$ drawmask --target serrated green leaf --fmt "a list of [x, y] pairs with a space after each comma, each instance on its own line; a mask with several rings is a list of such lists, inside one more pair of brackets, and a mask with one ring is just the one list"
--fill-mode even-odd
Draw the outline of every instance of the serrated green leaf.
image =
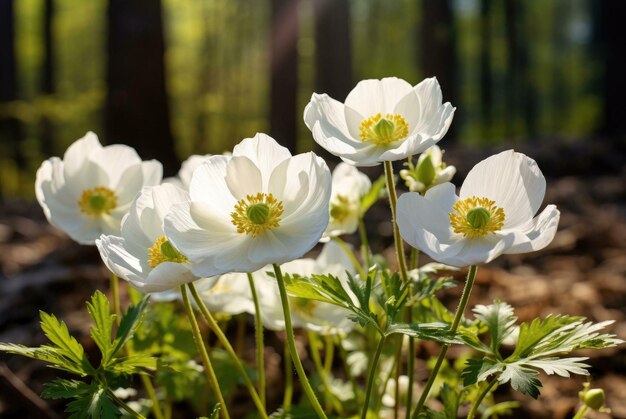
[[539, 389], [542, 385], [538, 378], [539, 375], [537, 371], [526, 367], [519, 363], [500, 363], [499, 365], [504, 366], [504, 370], [498, 375], [498, 380], [501, 384], [510, 381], [513, 389], [537, 399], [540, 393]]
[[63, 399], [81, 397], [90, 392], [92, 385], [76, 380], [65, 379], [57, 378], [50, 382], [44, 384], [44, 389], [41, 395], [42, 398], [51, 399]]
[[40, 311], [41, 325], [42, 330], [51, 343], [58, 349], [59, 353], [78, 366], [83, 365], [86, 360], [84, 350], [82, 346], [75, 338], [70, 335], [66, 324], [62, 321], [60, 321], [53, 315]]
[[530, 323], [521, 323], [520, 330], [518, 339], [515, 350], [510, 359], [522, 358], [528, 356], [539, 343], [549, 335], [560, 328], [579, 321], [579, 318], [564, 316], [558, 316], [550, 315], [544, 319], [535, 319]]
[[497, 361], [487, 358], [476, 359], [474, 358], [466, 359], [466, 368], [462, 371], [461, 376], [463, 379], [463, 383], [466, 387], [477, 383], [484, 380], [491, 375], [499, 372], [504, 368]]
[[456, 391], [450, 386], [446, 383], [444, 383], [440, 395], [442, 401], [444, 405], [444, 409], [443, 411], [445, 419], [457, 419], [458, 415], [458, 410], [461, 400], [461, 393]]
[[447, 344], [463, 344], [463, 341], [455, 334], [449, 331], [449, 325], [445, 323], [393, 323], [386, 328], [385, 335], [386, 336], [399, 333], [424, 340], [431, 340]]
[[120, 350], [133, 335], [135, 331], [141, 322], [150, 297], [145, 295], [137, 305], [129, 307], [126, 313], [122, 318], [114, 340], [114, 345], [111, 356], [112, 357]]
[[134, 354], [134, 355], [122, 358], [115, 358], [107, 367], [107, 371], [119, 374], [133, 374], [145, 372], [147, 370], [155, 370], [157, 367], [157, 359], [149, 355], [141, 354]]
[[69, 403], [66, 408], [66, 412], [71, 413], [68, 419], [117, 419], [120, 415], [120, 410], [108, 396], [104, 388], [95, 387], [94, 391], [79, 398]]
[[496, 301], [492, 304], [487, 306], [483, 305], [478, 305], [472, 310], [477, 318], [487, 326], [490, 336], [492, 353], [496, 355], [503, 340], [507, 338], [515, 329], [515, 324], [517, 320], [513, 313], [513, 308], [506, 302]]
[[373, 183], [370, 189], [366, 194], [362, 196], [360, 206], [360, 210], [361, 216], [365, 214], [373, 204], [375, 204], [384, 194], [384, 189], [386, 181], [385, 175], [382, 175]]
[[110, 361], [114, 348], [112, 340], [112, 334], [114, 317], [111, 313], [108, 299], [102, 292], [96, 291], [91, 298], [91, 302], [87, 302], [87, 310], [94, 323], [90, 330], [90, 334], [102, 353], [102, 365], [106, 366]]
[[208, 419], [218, 419], [221, 408], [220, 404], [218, 403], [217, 403], [213, 410]]
[[585, 369], [590, 367], [590, 365], [580, 362], [589, 358], [587, 357], [581, 357], [559, 358], [554, 357], [552, 358], [548, 358], [519, 361], [524, 365], [541, 369], [548, 375], [556, 374], [562, 377], [570, 377], [570, 373], [581, 375], [589, 375], [588, 371]]

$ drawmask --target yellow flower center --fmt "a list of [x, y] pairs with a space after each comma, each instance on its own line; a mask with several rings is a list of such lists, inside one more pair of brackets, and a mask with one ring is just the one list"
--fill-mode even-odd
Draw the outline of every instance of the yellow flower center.
[[494, 233], [502, 229], [505, 218], [505, 214], [503, 209], [495, 205], [495, 202], [486, 198], [480, 198], [473, 196], [471, 197], [457, 201], [453, 207], [453, 212], [449, 213], [452, 228], [455, 233], [463, 234], [464, 237], [474, 238], [483, 237], [490, 233]]
[[237, 232], [248, 234], [254, 237], [271, 230], [279, 226], [284, 209], [282, 202], [277, 200], [272, 194], [258, 193], [255, 195], [247, 195], [246, 198], [242, 199], [235, 205], [234, 212], [231, 213], [231, 221], [237, 228]]
[[187, 257], [182, 254], [169, 242], [165, 236], [160, 236], [155, 242], [153, 246], [148, 249], [148, 264], [153, 269], [160, 264], [164, 262], [184, 263], [188, 260]]
[[95, 187], [95, 188], [84, 190], [78, 202], [79, 209], [84, 214], [96, 217], [101, 216], [104, 214], [110, 214], [111, 211], [117, 207], [117, 198], [114, 192], [108, 188], [104, 187]]
[[352, 210], [351, 206], [348, 198], [342, 195], [337, 195], [334, 200], [330, 204], [330, 216], [332, 222], [341, 223], [351, 216]]
[[371, 141], [377, 145], [383, 145], [402, 140], [408, 136], [408, 124], [404, 118], [398, 114], [387, 114], [383, 117], [381, 113], [362, 120], [360, 124], [360, 137], [363, 142]]

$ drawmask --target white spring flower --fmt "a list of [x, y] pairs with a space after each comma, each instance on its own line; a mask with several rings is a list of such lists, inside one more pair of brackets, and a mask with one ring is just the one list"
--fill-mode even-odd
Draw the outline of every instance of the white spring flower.
[[538, 216], [534, 217], [541, 205], [545, 194], [546, 182], [536, 162], [523, 154], [508, 150], [481, 161], [468, 174], [457, 197], [453, 183], [445, 183], [429, 189], [424, 196], [410, 192], [399, 197], [397, 208], [399, 229], [402, 236], [408, 243], [424, 252], [436, 261], [458, 267], [488, 262], [502, 254], [524, 253], [542, 249], [552, 241], [556, 232], [560, 214], [554, 205], [548, 205]]
[[176, 177], [171, 177], [163, 179], [163, 183], [169, 183], [181, 188], [185, 190], [188, 190], [192, 175], [194, 170], [203, 163], [207, 161], [211, 156], [211, 154], [201, 155], [196, 155], [192, 155], [183, 162], [182, 161], [181, 167]]
[[[293, 326], [302, 328], [325, 335], [347, 334], [354, 328], [355, 323], [349, 319], [350, 312], [346, 309], [332, 304], [299, 297], [290, 297], [290, 306]], [[308, 277], [312, 274], [330, 274], [335, 276], [345, 283], [344, 288], [351, 294], [348, 289], [346, 272], [354, 274], [354, 267], [344, 251], [334, 242], [327, 242], [317, 259], [304, 258], [292, 261], [281, 266], [284, 272]], [[284, 330], [284, 319], [276, 280], [270, 277], [265, 273], [270, 267], [254, 274], [257, 285], [257, 289], [262, 290], [261, 304], [262, 318], [265, 326], [272, 330]]]
[[191, 272], [187, 257], [176, 249], [165, 236], [163, 229], [163, 219], [173, 205], [188, 200], [187, 193], [174, 185], [164, 184], [159, 186], [145, 187], [132, 203], [129, 213], [122, 221], [121, 237], [113, 235], [103, 235], [96, 242], [100, 254], [107, 267], [118, 276], [126, 280], [141, 292], [155, 292], [166, 291], [197, 279]]
[[455, 166], [447, 166], [443, 161], [443, 152], [436, 144], [427, 149], [420, 155], [416, 164], [414, 165], [409, 161], [408, 165], [409, 169], [404, 169], [399, 172], [400, 176], [405, 182], [405, 184], [411, 192], [423, 193], [428, 189], [442, 183], [449, 182], [456, 172]]
[[371, 188], [371, 182], [369, 178], [355, 167], [345, 163], [339, 163], [332, 173], [332, 190], [330, 202], [330, 220], [323, 237], [321, 241], [326, 241], [333, 237], [353, 233], [357, 230], [360, 213], [360, 204], [362, 196], [366, 194]]
[[36, 181], [36, 196], [49, 222], [56, 227], [64, 231], [73, 239], [82, 244], [93, 244], [101, 234], [119, 234], [122, 217], [126, 214], [133, 199], [143, 186], [160, 184], [162, 173], [162, 165], [154, 160], [143, 162], [133, 148], [123, 145], [113, 145], [102, 147], [95, 133], [88, 132], [85, 136], [75, 142], [66, 150], [63, 160], [57, 157], [53, 157], [43, 162], [37, 172]]
[[229, 272], [254, 272], [269, 263], [283, 263], [300, 257], [314, 246], [321, 237], [328, 223], [331, 186], [331, 174], [324, 161], [313, 153], [300, 154], [292, 157], [288, 150], [265, 134], [258, 134], [253, 138], [247, 138], [235, 147], [232, 156], [213, 156], [194, 171], [189, 189], [190, 201], [176, 205], [165, 219], [165, 233], [177, 249], [187, 256], [196, 275], [208, 277]]
[[379, 80], [362, 80], [346, 97], [345, 104], [331, 98], [327, 95], [314, 93], [304, 112], [304, 120], [319, 145], [348, 163], [359, 166], [374, 166], [386, 161], [400, 160], [419, 153], [438, 142], [446, 133], [452, 121], [455, 109], [448, 102], [442, 105], [442, 93], [436, 78], [429, 78], [414, 86], [403, 80], [392, 77]]

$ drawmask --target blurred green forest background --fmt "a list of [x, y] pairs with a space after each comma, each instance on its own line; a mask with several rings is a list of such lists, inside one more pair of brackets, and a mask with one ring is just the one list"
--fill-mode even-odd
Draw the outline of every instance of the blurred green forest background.
[[291, 0], [0, 0], [0, 197], [32, 197], [34, 174], [43, 159], [62, 154], [68, 145], [92, 129], [104, 143], [125, 143], [136, 147], [142, 157], [162, 160], [167, 176], [176, 173], [179, 163], [191, 154], [220, 153], [258, 131], [267, 132], [294, 151], [307, 151], [315, 147], [301, 113], [313, 92], [325, 92], [342, 101], [359, 79], [398, 76], [414, 84], [429, 76], [438, 76], [445, 99], [458, 108], [452, 130], [441, 144], [487, 145], [553, 141], [605, 141], [623, 144], [626, 122], [625, 93], [626, 56], [623, 29], [626, 19], [626, 0]]

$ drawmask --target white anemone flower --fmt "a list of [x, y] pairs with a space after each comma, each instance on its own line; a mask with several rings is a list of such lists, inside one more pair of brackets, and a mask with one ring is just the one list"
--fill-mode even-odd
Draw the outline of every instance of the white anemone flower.
[[141, 292], [157, 292], [166, 291], [197, 279], [191, 272], [186, 256], [179, 252], [166, 238], [163, 229], [163, 219], [173, 205], [188, 199], [187, 193], [174, 185], [164, 184], [159, 186], [145, 187], [132, 203], [129, 213], [122, 221], [121, 236], [103, 235], [95, 242], [105, 264], [113, 273], [126, 280]]
[[[255, 309], [247, 274], [234, 272], [215, 277], [216, 279], [211, 286], [202, 287], [199, 293], [202, 299], [212, 313], [221, 313], [233, 315], [237, 315], [242, 313], [255, 314]], [[258, 297], [263, 298], [265, 290], [275, 282], [267, 284], [259, 284], [258, 275], [254, 273], [255, 287]], [[271, 271], [271, 266], [266, 268]]]
[[436, 78], [429, 78], [414, 86], [403, 80], [392, 77], [379, 80], [362, 80], [346, 97], [345, 104], [331, 98], [327, 95], [314, 93], [304, 112], [304, 122], [312, 132], [315, 141], [331, 153], [348, 163], [359, 166], [373, 166], [385, 161], [400, 160], [422, 152], [439, 141], [446, 133], [452, 121], [455, 109], [448, 103], [442, 104], [442, 93]]
[[321, 237], [329, 221], [329, 202], [331, 190], [331, 174], [324, 161], [313, 153], [304, 153], [292, 157], [287, 149], [265, 134], [258, 134], [253, 138], [247, 138], [235, 147], [232, 156], [213, 156], [194, 171], [189, 189], [190, 201], [176, 205], [165, 218], [165, 231], [172, 244], [189, 258], [194, 274], [206, 277], [231, 272], [253, 272], [270, 263], [282, 264], [300, 257], [314, 246]]
[[[324, 335], [347, 334], [355, 327], [355, 322], [349, 319], [351, 312], [346, 309], [332, 304], [299, 297], [290, 296], [290, 307], [293, 326], [301, 328]], [[330, 274], [336, 276], [343, 283], [346, 290], [351, 295], [347, 283], [347, 272], [354, 275], [354, 267], [345, 252], [334, 242], [329, 242], [324, 245], [321, 254], [315, 259], [305, 258], [292, 261], [283, 265], [282, 270], [286, 273], [307, 276], [314, 274]], [[284, 320], [278, 288], [275, 280], [262, 271], [254, 274], [258, 289], [263, 289], [261, 304], [262, 317], [264, 325], [271, 330], [284, 330]], [[356, 302], [356, 297], [352, 299]]]
[[357, 230], [360, 213], [360, 206], [361, 198], [371, 189], [371, 182], [368, 176], [361, 172], [354, 166], [344, 163], [339, 163], [332, 173], [332, 191], [330, 201], [330, 220], [323, 237], [321, 241], [326, 241], [333, 237], [353, 233]]
[[468, 174], [457, 197], [453, 183], [445, 183], [429, 189], [424, 196], [410, 192], [401, 196], [397, 204], [398, 224], [401, 235], [408, 243], [424, 252], [436, 261], [458, 267], [487, 263], [502, 254], [525, 253], [542, 249], [552, 241], [556, 232], [560, 214], [554, 205], [548, 205], [538, 216], [534, 217], [541, 205], [545, 194], [546, 182], [535, 161], [523, 154], [508, 150], [481, 161]]
[[53, 157], [43, 162], [36, 174], [36, 196], [49, 222], [56, 227], [64, 231], [73, 239], [82, 244], [93, 244], [101, 234], [119, 234], [122, 217], [126, 214], [133, 199], [144, 186], [160, 184], [162, 176], [162, 165], [154, 160], [143, 162], [133, 148], [123, 145], [110, 145], [103, 148], [95, 133], [88, 132], [85, 136], [75, 142], [66, 150], [63, 160], [57, 157]]

